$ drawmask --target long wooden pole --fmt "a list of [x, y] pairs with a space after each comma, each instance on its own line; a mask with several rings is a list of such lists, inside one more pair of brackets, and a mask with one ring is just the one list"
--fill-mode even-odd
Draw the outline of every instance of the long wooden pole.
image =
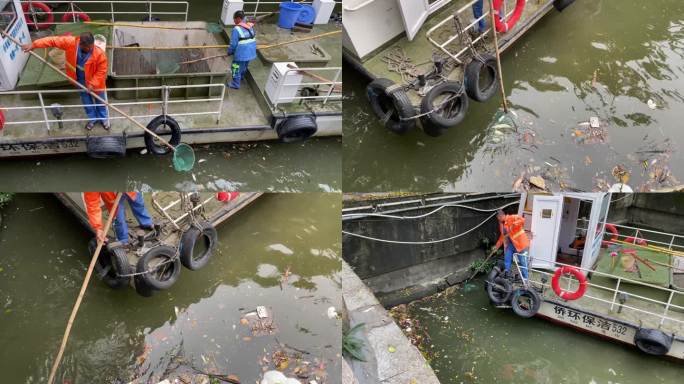
[[[98, 239], [97, 247], [93, 255], [79, 294], [73, 308], [66, 327], [58, 354], [53, 363], [51, 371], [48, 380], [48, 384], [52, 384], [53, 383], [65, 349], [71, 330], [73, 324], [83, 298], [87, 288], [94, 268], [104, 243]], [[103, 230], [105, 234], [108, 233], [114, 218], [116, 210], [122, 197], [122, 193], [120, 191], [117, 195], [113, 205], [109, 212], [107, 220]]]
[[506, 97], [504, 84], [501, 63], [500, 53], [496, 28], [496, 22], [494, 8], [493, 4], [493, 0], [489, 0], [490, 11], [491, 21], [491, 29], [493, 37], [497, 63], [497, 68], [499, 75], [499, 80], [502, 97], [504, 113], [508, 113], [508, 106]]
[[[74, 85], [79, 88], [88, 93], [97, 100], [120, 114], [151, 135], [173, 151], [175, 151], [175, 147], [155, 133], [117, 107], [113, 105], [72, 78], [55, 66], [44, 59], [39, 55], [32, 51], [28, 51], [29, 53], [42, 62], [47, 65], [61, 75]], [[22, 46], [20, 42], [5, 32], [0, 30], [1, 34], [9, 39], [20, 47]]]

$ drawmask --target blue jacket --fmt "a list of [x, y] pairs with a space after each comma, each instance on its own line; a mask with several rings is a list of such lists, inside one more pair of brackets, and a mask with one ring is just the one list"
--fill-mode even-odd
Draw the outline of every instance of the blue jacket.
[[241, 23], [233, 28], [230, 41], [230, 45], [228, 49], [228, 55], [234, 55], [233, 61], [250, 61], [256, 59], [256, 53], [257, 47], [253, 25], [250, 23]]

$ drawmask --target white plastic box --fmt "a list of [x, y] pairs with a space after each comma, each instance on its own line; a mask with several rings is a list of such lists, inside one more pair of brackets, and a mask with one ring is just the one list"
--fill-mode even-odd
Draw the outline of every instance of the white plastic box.
[[316, 17], [313, 24], [326, 24], [328, 23], [335, 6], [335, 0], [314, 0], [312, 5], [316, 13]]
[[299, 72], [293, 71], [288, 66], [298, 68], [294, 62], [279, 62], [273, 64], [265, 88], [266, 94], [272, 104], [276, 104], [289, 103], [293, 101], [297, 95], [301, 82], [302, 84], [303, 77]]
[[[19, 46], [14, 43], [8, 38], [4, 37], [0, 37], [0, 91], [8, 91], [14, 89], [29, 57], [29, 53], [24, 53]], [[19, 0], [12, 0], [16, 14], [12, 23], [7, 30], [10, 35], [24, 44], [31, 42], [31, 38], [29, 32]]]
[[244, 0], [224, 0], [222, 9], [221, 20], [224, 25], [234, 25], [233, 17], [234, 13], [240, 10], [244, 9]]

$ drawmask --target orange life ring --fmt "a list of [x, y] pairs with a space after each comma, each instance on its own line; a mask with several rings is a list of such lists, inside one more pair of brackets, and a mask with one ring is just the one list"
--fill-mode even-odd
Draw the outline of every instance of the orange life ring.
[[605, 229], [612, 233], [613, 236], [611, 236], [610, 241], [602, 241], [602, 247], [605, 248], [609, 246], [618, 240], [618, 232], [616, 228], [613, 224], [605, 224]]
[[[580, 298], [585, 294], [587, 287], [587, 283], [586, 278], [579, 269], [569, 266], [562, 266], [556, 270], [552, 278], [552, 287], [557, 296], [565, 300], [576, 300]], [[565, 291], [560, 286], [560, 277], [567, 274], [572, 274], [579, 282], [579, 288], [574, 292]]]
[[[53, 25], [54, 21], [54, 15], [50, 7], [44, 3], [40, 2], [32, 2], [31, 5], [28, 3], [22, 3], [22, 9], [24, 13], [27, 24], [32, 27], [39, 30], [48, 28]], [[33, 18], [30, 12], [30, 6], [31, 6], [35, 9], [42, 11], [46, 16], [45, 22], [34, 22]]]
[[514, 27], [519, 20], [524, 10], [526, 0], [517, 0], [516, 5], [514, 11], [509, 20], [503, 21], [507, 15], [501, 13], [501, 9], [505, 0], [494, 0], [493, 4], [494, 10], [496, 13], [495, 21], [496, 31], [502, 33], [507, 32]]
[[68, 12], [62, 15], [61, 21], [66, 23], [67, 22], [84, 22], [91, 21], [91, 19], [86, 13], [82, 12]]

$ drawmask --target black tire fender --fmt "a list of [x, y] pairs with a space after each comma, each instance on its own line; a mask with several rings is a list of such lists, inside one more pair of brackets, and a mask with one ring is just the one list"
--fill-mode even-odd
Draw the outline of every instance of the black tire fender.
[[[178, 279], [180, 275], [181, 264], [179, 258], [175, 256], [177, 252], [175, 248], [165, 245], [161, 245], [150, 249], [138, 260], [136, 272], [140, 274], [136, 285], [141, 285], [141, 289], [150, 288], [156, 290], [162, 290], [170, 288]], [[162, 266], [156, 267], [161, 263], [166, 263]], [[159, 262], [153, 263], [156, 259]]]
[[[161, 136], [166, 134], [163, 130], [168, 129], [170, 130], [171, 136], [168, 142], [175, 147], [181, 142], [181, 131], [179, 123], [170, 116], [165, 115], [158, 116], [148, 123], [147, 128], [156, 134]], [[171, 152], [171, 149], [164, 145], [155, 141], [156, 139], [149, 133], [145, 131], [144, 139], [147, 150], [151, 153], [159, 156], [167, 154]]]
[[286, 143], [302, 142], [308, 139], [317, 133], [318, 128], [315, 116], [311, 115], [297, 115], [295, 116], [287, 117], [279, 123], [276, 128], [276, 131], [281, 142]]
[[634, 342], [638, 349], [647, 354], [660, 356], [665, 355], [669, 352], [673, 341], [673, 336], [668, 335], [661, 331], [655, 329], [641, 328], [636, 331]]
[[127, 141], [125, 134], [120, 136], [89, 136], [86, 140], [86, 151], [88, 156], [92, 158], [103, 159], [123, 157], [126, 155]]
[[[468, 98], [464, 92], [464, 87], [460, 82], [447, 81], [432, 88], [421, 101], [421, 122], [424, 132], [430, 136], [436, 137], [441, 135], [448, 129], [457, 125], [463, 121], [467, 113], [468, 105]], [[436, 105], [440, 96], [444, 96], [450, 100], [448, 103], [446, 99], [439, 101], [439, 105]]]
[[[472, 99], [479, 102], [485, 102], [496, 94], [498, 87], [499, 75], [496, 62], [496, 58], [490, 54], [482, 54], [480, 58], [484, 59], [481, 61], [477, 58], [473, 58], [467, 65], [465, 70], [464, 81], [465, 89], [468, 96]], [[481, 87], [480, 82], [481, 73], [486, 70], [486, 71], [490, 71], [490, 82]]]
[[561, 12], [575, 1], [576, 0], [555, 0], [553, 6], [560, 12]]
[[[206, 265], [217, 247], [218, 243], [216, 228], [210, 222], [201, 222], [199, 227], [194, 225], [182, 234], [180, 244], [180, 258], [182, 265], [191, 270], [196, 270], [200, 269]], [[198, 240], [204, 240], [206, 249], [199, 257], [195, 257], [194, 250]]]
[[415, 111], [406, 93], [401, 87], [390, 80], [385, 78], [377, 78], [370, 83], [366, 88], [369, 101], [372, 109], [378, 118], [380, 118], [386, 128], [395, 133], [402, 134], [415, 127], [416, 123], [415, 119], [410, 119], [415, 116]]
[[[109, 287], [115, 289], [121, 289], [127, 287], [130, 282], [130, 276], [123, 276], [132, 274], [132, 267], [129, 263], [125, 249], [121, 247], [108, 247], [104, 245], [101, 250], [100, 254], [94, 268], [96, 275]], [[97, 246], [97, 239], [94, 238], [89, 241], [88, 248], [91, 257], [94, 253]]]
[[494, 266], [490, 272], [489, 272], [485, 281], [484, 288], [486, 292], [487, 292], [489, 285], [501, 274], [501, 270], [498, 266]]
[[510, 281], [501, 277], [496, 277], [493, 282], [487, 282], [487, 293], [489, 298], [492, 303], [497, 306], [504, 305], [508, 302], [511, 297], [512, 291], [512, 285]]
[[[522, 288], [517, 290], [512, 294], [511, 303], [513, 312], [517, 315], [524, 318], [531, 318], [537, 314], [541, 306], [542, 298], [540, 294], [533, 289], [526, 289]], [[527, 298], [528, 302], [528, 305], [524, 305], [520, 300], [522, 298]]]

